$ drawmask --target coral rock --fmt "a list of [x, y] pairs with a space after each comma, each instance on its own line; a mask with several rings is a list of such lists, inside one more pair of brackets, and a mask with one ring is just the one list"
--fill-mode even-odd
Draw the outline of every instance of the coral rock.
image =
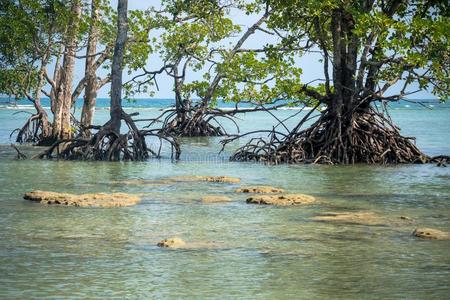
[[247, 199], [247, 203], [253, 204], [276, 205], [284, 206], [289, 205], [309, 204], [314, 202], [315, 198], [312, 196], [301, 194], [285, 194], [281, 195], [256, 195], [251, 197]]
[[35, 190], [24, 194], [24, 199], [41, 203], [46, 204], [85, 207], [117, 207], [134, 205], [140, 202], [139, 196], [122, 193], [117, 193], [107, 194], [103, 193], [91, 194], [82, 194], [78, 195], [74, 194], [53, 192], [47, 191]]
[[157, 244], [158, 247], [169, 248], [178, 248], [186, 246], [186, 244], [184, 241], [177, 237], [173, 237], [171, 238], [165, 239], [161, 241]]
[[282, 189], [269, 186], [250, 186], [248, 187], [243, 187], [236, 189], [236, 192], [241, 193], [282, 193], [285, 191]]
[[173, 177], [169, 178], [169, 180], [183, 182], [205, 181], [209, 182], [224, 183], [239, 183], [241, 179], [232, 177], [224, 176], [175, 176], [177, 177]]
[[417, 237], [426, 239], [445, 240], [450, 240], [450, 232], [446, 232], [435, 229], [429, 228], [418, 228], [414, 230], [413, 235]]

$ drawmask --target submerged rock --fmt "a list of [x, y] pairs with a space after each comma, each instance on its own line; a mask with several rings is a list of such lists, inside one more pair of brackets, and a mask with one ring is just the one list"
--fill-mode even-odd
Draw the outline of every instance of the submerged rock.
[[181, 239], [177, 237], [173, 237], [171, 238], [165, 239], [161, 241], [157, 244], [158, 247], [169, 248], [178, 248], [185, 247], [186, 245], [186, 243]]
[[172, 177], [168, 178], [168, 180], [182, 182], [206, 181], [208, 182], [227, 183], [239, 183], [241, 178], [237, 178], [225, 176], [174, 176], [176, 177]]
[[192, 242], [188, 243], [177, 237], [171, 237], [173, 238], [168, 238], [163, 240], [158, 243], [157, 244], [158, 247], [166, 248], [181, 249], [196, 250], [215, 249], [225, 249], [225, 245], [220, 243], [210, 242]]
[[35, 190], [24, 194], [24, 199], [41, 203], [46, 204], [85, 207], [117, 207], [134, 205], [140, 202], [140, 197], [133, 195], [122, 193], [116, 193], [108, 194], [104, 193], [88, 194], [82, 194], [78, 195], [74, 194], [53, 192], [47, 191]]
[[429, 228], [416, 228], [413, 233], [414, 236], [421, 238], [427, 239], [444, 240], [450, 240], [450, 232], [446, 232], [435, 229]]
[[193, 175], [195, 176], [177, 176], [160, 179], [132, 179], [130, 180], [116, 181], [112, 183], [131, 185], [165, 185], [172, 184], [178, 182], [202, 182], [200, 181], [223, 183], [239, 183], [241, 179], [232, 177], [224, 176], [203, 176], [197, 175], [199, 176]]
[[250, 197], [246, 200], [247, 203], [252, 204], [275, 205], [285, 206], [288, 205], [292, 205], [309, 204], [314, 202], [315, 198], [312, 196], [301, 194], [284, 194], [282, 195], [257, 195]]
[[213, 203], [228, 202], [232, 200], [229, 197], [220, 195], [206, 195], [201, 198], [201, 201], [204, 203]]
[[411, 218], [407, 216], [400, 216], [399, 218], [404, 221], [411, 223], [415, 222], [414, 219]]
[[385, 225], [387, 221], [372, 212], [334, 212], [332, 213], [326, 213], [328, 214], [313, 217], [312, 219], [317, 221], [336, 222], [365, 225]]
[[235, 190], [236, 192], [241, 193], [266, 193], [264, 194], [271, 193], [283, 193], [284, 191], [283, 189], [269, 186], [251, 186], [247, 187], [242, 187]]
[[225, 176], [205, 176], [204, 179], [205, 181], [212, 182], [229, 183], [238, 183], [241, 181], [240, 178], [229, 177]]

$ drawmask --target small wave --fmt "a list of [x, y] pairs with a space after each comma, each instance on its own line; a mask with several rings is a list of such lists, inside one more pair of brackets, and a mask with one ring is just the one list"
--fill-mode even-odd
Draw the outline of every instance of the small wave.
[[236, 109], [233, 107], [219, 107], [216, 109], [219, 109], [223, 111], [231, 111]]
[[[15, 110], [33, 110], [36, 108], [32, 105], [0, 105], [0, 109]], [[44, 109], [48, 109], [50, 108], [44, 107]]]
[[306, 111], [314, 109], [311, 107], [281, 107], [283, 108], [279, 108], [279, 110], [304, 110]]
[[[309, 107], [304, 107], [306, 108], [300, 107], [280, 107], [282, 108], [277, 108], [277, 110], [299, 110], [303, 109], [304, 110], [310, 110], [314, 108]], [[223, 111], [231, 111], [236, 109], [233, 107], [219, 107], [218, 109], [222, 110]], [[241, 107], [238, 109], [250, 109], [253, 107]], [[271, 107], [266, 107], [269, 108]]]
[[[127, 107], [123, 107], [123, 110], [139, 110], [146, 111], [161, 110], [165, 110], [165, 109], [158, 107], [147, 107], [133, 106], [129, 106]], [[110, 109], [110, 107], [96, 107], [95, 110], [100, 111], [104, 111], [102, 110], [109, 111]]]
[[153, 110], [161, 110], [164, 108], [158, 107], [146, 107], [138, 106], [134, 106], [132, 107], [123, 107], [124, 110], [150, 110], [148, 111]]

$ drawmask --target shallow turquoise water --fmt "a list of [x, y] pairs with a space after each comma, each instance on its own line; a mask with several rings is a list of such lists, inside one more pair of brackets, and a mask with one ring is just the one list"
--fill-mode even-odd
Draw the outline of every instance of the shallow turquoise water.
[[[24, 115], [12, 115], [12, 110], [0, 110], [0, 171], [0, 299], [50, 298], [107, 298], [260, 299], [447, 299], [450, 294], [450, 241], [423, 241], [412, 237], [411, 232], [420, 225], [450, 231], [450, 168], [439, 168], [433, 165], [381, 166], [272, 166], [226, 162], [227, 152], [217, 157], [217, 139], [184, 139], [182, 161], [174, 163], [167, 159], [136, 163], [71, 162], [57, 161], [15, 161], [13, 150], [7, 147], [9, 131], [23, 121]], [[416, 136], [418, 145], [429, 154], [450, 154], [450, 109], [408, 109], [393, 111], [394, 117], [403, 129], [404, 134]], [[125, 192], [142, 194], [143, 201], [134, 207], [107, 209], [49, 207], [21, 200], [23, 193], [33, 189], [42, 189], [77, 193], [92, 192]], [[314, 195], [318, 200], [316, 204], [299, 207], [264, 207], [245, 204], [245, 195], [233, 193], [239, 185], [268, 184], [296, 192]], [[383, 218], [386, 224], [374, 226], [330, 223], [313, 221], [312, 216], [335, 211], [371, 211]], [[241, 184], [191, 183], [132, 185], [124, 182], [138, 179], [158, 179], [180, 175], [227, 175], [241, 178]], [[168, 250], [155, 247], [159, 240], [175, 235], [198, 246], [191, 249]], [[242, 132], [273, 122], [265, 114], [245, 115]], [[205, 194], [227, 195], [233, 199], [230, 203], [203, 204], [198, 200]], [[99, 122], [107, 117], [107, 111], [99, 111], [97, 115]], [[414, 219], [413, 223], [400, 220], [401, 215]], [[144, 118], [158, 112], [150, 110], [143, 113]], [[283, 111], [278, 115], [283, 116], [293, 112]]]

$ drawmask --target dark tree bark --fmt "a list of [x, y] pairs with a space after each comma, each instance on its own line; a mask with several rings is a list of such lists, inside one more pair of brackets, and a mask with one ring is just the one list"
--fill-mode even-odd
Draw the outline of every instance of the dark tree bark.
[[112, 130], [117, 133], [120, 133], [122, 110], [122, 74], [124, 51], [127, 38], [128, 23], [127, 14], [127, 0], [118, 0], [118, 20], [117, 27], [118, 31], [114, 51], [111, 76], [111, 84], [110, 121], [110, 125]]

